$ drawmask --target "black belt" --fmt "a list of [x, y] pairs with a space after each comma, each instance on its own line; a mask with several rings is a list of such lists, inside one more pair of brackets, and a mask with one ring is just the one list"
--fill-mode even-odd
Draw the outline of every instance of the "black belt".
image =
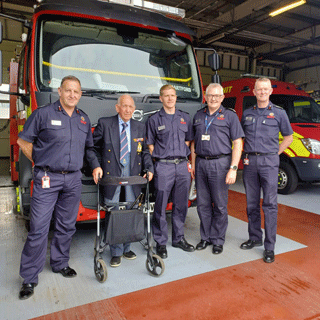
[[229, 156], [232, 154], [222, 154], [218, 155], [212, 156], [207, 156], [197, 155], [197, 157], [207, 160], [219, 159], [220, 158]]
[[56, 171], [52, 170], [48, 167], [43, 167], [35, 166], [35, 168], [41, 170], [49, 172], [63, 174], [73, 173], [76, 171]]
[[154, 159], [157, 161], [167, 163], [171, 163], [178, 164], [180, 163], [189, 160], [185, 157], [183, 158], [174, 158], [170, 159], [172, 158], [162, 159]]
[[245, 155], [252, 155], [261, 156], [274, 155], [278, 154], [277, 152], [269, 153], [264, 153], [254, 152], [250, 152], [248, 153], [244, 152]]

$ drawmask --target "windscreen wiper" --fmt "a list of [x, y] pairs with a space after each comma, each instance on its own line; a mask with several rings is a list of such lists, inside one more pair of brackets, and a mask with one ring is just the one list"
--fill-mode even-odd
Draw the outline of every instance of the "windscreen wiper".
[[88, 96], [97, 96], [105, 94], [108, 95], [125, 94], [140, 94], [140, 92], [132, 91], [121, 91], [115, 90], [97, 89], [90, 89], [88, 90], [83, 90], [82, 93], [83, 95]]

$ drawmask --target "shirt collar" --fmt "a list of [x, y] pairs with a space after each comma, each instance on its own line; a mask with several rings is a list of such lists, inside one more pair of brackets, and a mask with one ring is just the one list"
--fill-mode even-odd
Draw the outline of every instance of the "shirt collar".
[[128, 121], [127, 122], [123, 121], [123, 120], [118, 114], [119, 127], [121, 128], [123, 123], [127, 123], [128, 127], [130, 126], [130, 121], [131, 119]]

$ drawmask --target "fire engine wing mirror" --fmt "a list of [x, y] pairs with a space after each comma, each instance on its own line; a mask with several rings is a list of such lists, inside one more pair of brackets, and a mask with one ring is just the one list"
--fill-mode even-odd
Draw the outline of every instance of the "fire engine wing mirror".
[[21, 100], [23, 104], [29, 107], [30, 105], [30, 95], [28, 94], [22, 94], [20, 97]]
[[220, 75], [218, 75], [217, 73], [213, 75], [212, 74], [211, 83], [217, 83], [221, 84], [221, 79]]
[[215, 52], [211, 54], [208, 57], [208, 61], [210, 68], [214, 71], [216, 71], [220, 69], [220, 57], [218, 53]]
[[164, 56], [156, 54], [150, 53], [149, 60], [149, 64], [158, 68], [163, 68], [165, 66], [166, 60], [164, 57]]

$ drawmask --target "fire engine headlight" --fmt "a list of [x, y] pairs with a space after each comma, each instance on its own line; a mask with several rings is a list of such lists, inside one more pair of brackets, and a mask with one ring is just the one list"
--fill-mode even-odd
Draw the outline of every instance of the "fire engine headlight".
[[320, 155], [320, 141], [313, 139], [308, 138], [304, 138], [300, 140], [302, 141], [302, 142], [309, 152], [318, 155]]

